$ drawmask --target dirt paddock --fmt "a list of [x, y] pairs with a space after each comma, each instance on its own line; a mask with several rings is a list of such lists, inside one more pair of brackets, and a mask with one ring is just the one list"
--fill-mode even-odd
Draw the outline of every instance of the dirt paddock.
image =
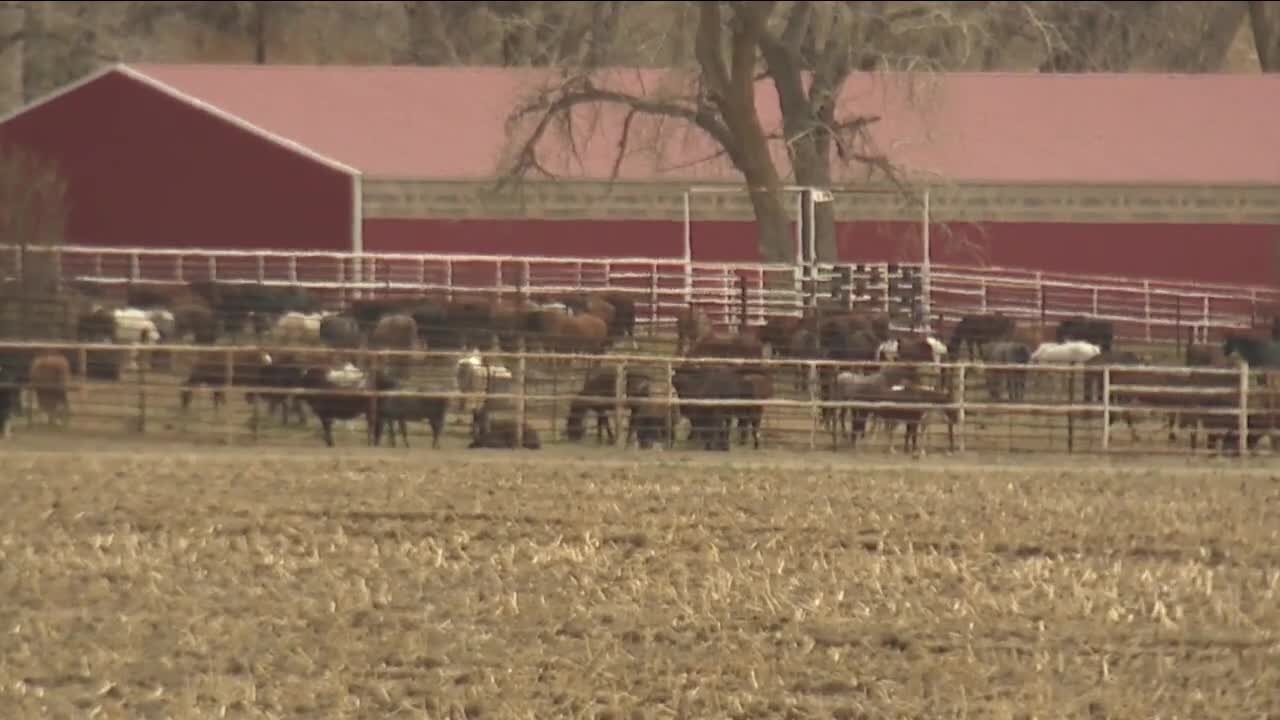
[[1280, 476], [1262, 463], [1181, 459], [1152, 463], [1080, 459], [947, 461], [564, 449], [542, 452], [343, 448], [241, 449], [115, 442], [71, 448], [34, 436], [0, 445], [0, 643], [0, 716], [11, 717], [827, 718], [900, 717], [1264, 718], [1280, 714]]

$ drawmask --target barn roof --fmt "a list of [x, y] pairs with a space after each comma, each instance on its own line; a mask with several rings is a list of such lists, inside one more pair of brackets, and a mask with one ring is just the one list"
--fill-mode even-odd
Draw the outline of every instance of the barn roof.
[[[918, 176], [954, 181], [1015, 183], [1280, 184], [1280, 75], [1246, 75], [953, 73], [933, 77], [861, 74], [850, 77], [842, 95], [842, 112], [881, 115], [874, 132], [878, 147]], [[547, 71], [482, 67], [463, 68], [132, 64], [112, 68], [316, 156], [376, 178], [485, 179], [495, 176], [509, 144], [505, 120], [512, 108], [554, 79]], [[715, 154], [715, 145], [698, 130], [665, 131], [650, 123], [633, 126], [632, 152], [620, 166], [620, 178], [635, 180], [679, 179], [733, 182], [741, 179], [723, 157], [694, 163]], [[624, 111], [584, 109], [574, 124], [580, 140], [574, 153], [558, 134], [544, 144], [539, 163], [569, 177], [606, 178], [613, 169]], [[660, 98], [686, 81], [664, 70], [616, 71], [601, 84]], [[767, 131], [779, 127], [776, 97], [769, 82], [760, 83], [756, 98]]]

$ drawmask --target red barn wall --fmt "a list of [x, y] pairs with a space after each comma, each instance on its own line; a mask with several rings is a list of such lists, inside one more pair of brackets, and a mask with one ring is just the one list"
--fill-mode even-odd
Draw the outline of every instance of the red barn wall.
[[[1273, 285], [1280, 279], [1280, 233], [1274, 225], [1252, 224], [987, 222], [931, 224], [931, 259], [937, 263], [998, 266], [1050, 272], [1253, 285]], [[876, 222], [843, 223], [838, 227], [837, 249], [842, 260], [857, 262], [893, 261], [919, 262], [922, 250], [918, 222]]]
[[[682, 258], [684, 250], [684, 231], [682, 222], [662, 220], [451, 220], [429, 219], [369, 219], [364, 222], [364, 246], [366, 251], [528, 255], [560, 257], [608, 258], [613, 257]], [[757, 256], [752, 224], [733, 221], [701, 221], [693, 229], [693, 251], [695, 259], [707, 261], [753, 261]]]
[[[1274, 226], [1231, 224], [1056, 223], [1004, 222], [935, 224], [931, 226], [932, 260], [939, 263], [1003, 266], [1062, 273], [1096, 274], [1204, 282], [1267, 285], [1280, 281], [1280, 234]], [[681, 258], [683, 250], [683, 227], [681, 222], [650, 220], [485, 220], [372, 219], [364, 221], [365, 248], [369, 251], [568, 256], [603, 258], [628, 256]], [[905, 221], [840, 222], [836, 231], [839, 256], [845, 262], [918, 262], [921, 258], [920, 225]], [[694, 259], [712, 262], [757, 262], [753, 223], [736, 221], [699, 221], [692, 230]]]
[[69, 244], [108, 246], [351, 250], [353, 178], [205, 113], [127, 76], [111, 73], [12, 119], [0, 127], [0, 142], [21, 144], [58, 162], [69, 185], [70, 215], [67, 236]]

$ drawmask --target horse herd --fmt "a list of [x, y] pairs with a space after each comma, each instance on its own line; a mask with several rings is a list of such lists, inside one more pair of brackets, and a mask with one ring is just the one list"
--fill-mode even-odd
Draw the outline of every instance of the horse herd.
[[[391, 356], [375, 366], [361, 349], [462, 351], [454, 367], [454, 392], [511, 393], [511, 369], [488, 361], [483, 352], [519, 350], [601, 355], [628, 337], [634, 347], [635, 307], [622, 292], [587, 292], [506, 297], [429, 294], [412, 297], [354, 301], [342, 312], [325, 312], [317, 301], [297, 289], [202, 282], [167, 289], [127, 286], [123, 303], [99, 297], [81, 314], [75, 330], [79, 340], [127, 345], [120, 353], [101, 351], [80, 369], [76, 353], [7, 350], [0, 354], [0, 384], [33, 389], [37, 406], [53, 421], [70, 417], [66, 389], [72, 375], [118, 380], [121, 365], [148, 368], [158, 361], [145, 346], [168, 342], [208, 345], [251, 337], [254, 348], [197, 354], [179, 390], [181, 408], [189, 408], [195, 388], [208, 387], [218, 408], [225, 386], [247, 387], [246, 400], [265, 400], [270, 418], [278, 411], [285, 426], [293, 414], [305, 423], [304, 406], [319, 419], [325, 444], [333, 446], [332, 422], [366, 418], [369, 443], [378, 445], [387, 426], [407, 441], [406, 422], [427, 421], [437, 445], [449, 406], [440, 389], [408, 388], [410, 356]], [[916, 449], [930, 410], [938, 410], [951, 430], [956, 421], [954, 372], [943, 363], [967, 357], [994, 366], [981, 373], [991, 401], [1025, 399], [1028, 365], [1082, 365], [1082, 400], [1095, 403], [1101, 396], [1101, 366], [1148, 365], [1140, 355], [1113, 348], [1114, 330], [1108, 321], [1080, 316], [1059, 322], [1052, 342], [1038, 342], [1037, 333], [998, 313], [962, 317], [944, 341], [921, 333], [894, 331], [886, 314], [820, 303], [797, 317], [771, 317], [762, 327], [715, 328], [706, 313], [692, 305], [677, 313], [677, 355], [686, 358], [733, 359], [734, 363], [676, 363], [669, 378], [629, 369], [620, 380], [611, 367], [591, 367], [570, 407], [564, 434], [571, 442], [583, 439], [587, 414], [597, 415], [597, 439], [614, 438], [609, 419], [616, 412], [619, 381], [630, 416], [627, 434], [643, 447], [674, 443], [680, 419], [689, 421], [689, 441], [706, 449], [729, 450], [733, 423], [739, 427], [738, 443], [759, 446], [766, 401], [776, 396], [776, 371], [748, 361], [770, 357], [826, 361], [812, 372], [801, 363], [792, 378], [796, 388], [820, 399], [822, 426], [854, 447], [877, 419], [889, 429], [904, 423], [903, 450]], [[1188, 345], [1182, 368], [1111, 371], [1112, 402], [1138, 438], [1127, 404], [1210, 409], [1207, 413], [1170, 411], [1170, 439], [1178, 427], [1205, 427], [1211, 442], [1229, 442], [1236, 429], [1232, 417], [1211, 412], [1240, 402], [1237, 374], [1187, 374], [1186, 368], [1231, 368], [1234, 355], [1261, 369], [1280, 367], [1280, 332], [1270, 338], [1230, 335], [1221, 349]], [[471, 415], [472, 447], [539, 446], [538, 432], [506, 416], [512, 407], [487, 397]], [[1269, 398], [1251, 405], [1249, 423], [1261, 433], [1278, 426]], [[0, 426], [19, 405], [17, 392], [0, 393]], [[735, 400], [734, 404], [693, 405], [686, 400]], [[677, 403], [664, 396], [669, 383]]]
[[[817, 366], [815, 395], [824, 403], [846, 403], [841, 407], [823, 406], [821, 420], [835, 438], [844, 434], [846, 416], [851, 417], [847, 439], [852, 447], [867, 431], [869, 421], [878, 417], [891, 430], [896, 422], [905, 423], [904, 450], [915, 448], [930, 404], [944, 417], [954, 449], [953, 425], [956, 421], [954, 371], [943, 363], [967, 359], [981, 363], [983, 383], [990, 401], [1025, 402], [1031, 365], [1078, 366], [1083, 402], [1101, 403], [1103, 392], [1103, 366], [1111, 366], [1108, 394], [1116, 415], [1127, 423], [1135, 443], [1139, 439], [1132, 409], [1166, 409], [1170, 442], [1177, 441], [1176, 429], [1190, 428], [1192, 449], [1198, 441], [1197, 428], [1204, 428], [1209, 445], [1228, 446], [1238, 441], [1238, 415], [1226, 411], [1240, 406], [1240, 374], [1234, 371], [1241, 359], [1260, 372], [1264, 389], [1250, 391], [1249, 445], [1280, 428], [1280, 401], [1267, 386], [1267, 373], [1280, 367], [1280, 323], [1272, 323], [1270, 338], [1246, 332], [1228, 333], [1220, 348], [1187, 342], [1180, 366], [1155, 367], [1153, 359], [1114, 347], [1115, 329], [1109, 320], [1080, 316], [1065, 318], [1055, 327], [1052, 341], [1040, 341], [1038, 331], [999, 313], [964, 316], [952, 326], [946, 341], [916, 332], [893, 332], [886, 314], [820, 304], [797, 317], [771, 317], [764, 326], [726, 335], [712, 331], [705, 317], [692, 309], [680, 315], [677, 344], [691, 356], [762, 357], [766, 347], [773, 356], [801, 360], [836, 361]], [[810, 379], [805, 366], [798, 365], [796, 389], [805, 390]], [[849, 409], [852, 402], [886, 404]], [[913, 403], [916, 408], [888, 407], [887, 403]]]

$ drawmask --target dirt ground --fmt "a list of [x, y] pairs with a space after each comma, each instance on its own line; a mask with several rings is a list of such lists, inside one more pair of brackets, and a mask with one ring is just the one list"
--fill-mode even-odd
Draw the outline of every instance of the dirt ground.
[[545, 452], [292, 448], [231, 449], [114, 441], [71, 448], [27, 436], [0, 449], [0, 634], [0, 717], [246, 717], [613, 718], [724, 717], [1257, 718], [1280, 714], [1280, 479], [1261, 463], [1185, 459], [1147, 464], [1095, 460], [1000, 462], [860, 458], [561, 449]]

